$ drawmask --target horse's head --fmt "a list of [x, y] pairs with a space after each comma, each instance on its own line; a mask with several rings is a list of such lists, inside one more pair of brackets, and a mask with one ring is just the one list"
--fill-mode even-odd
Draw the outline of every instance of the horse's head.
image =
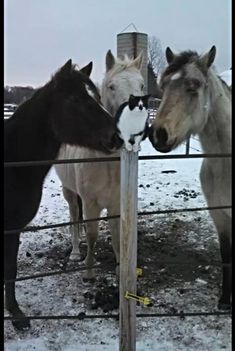
[[140, 71], [143, 59], [142, 51], [136, 59], [132, 60], [126, 56], [123, 59], [115, 58], [109, 49], [106, 55], [106, 73], [102, 85], [101, 93], [102, 97], [102, 101], [104, 105], [113, 116], [121, 104], [129, 99], [130, 94], [134, 95], [139, 96], [144, 94], [144, 80], [142, 75]]
[[51, 89], [50, 88], [51, 123], [52, 129], [57, 140], [61, 142], [76, 145], [83, 146], [105, 152], [110, 152], [120, 147], [121, 143], [112, 117], [100, 102], [100, 96], [96, 87], [89, 77], [92, 69], [92, 62], [80, 70], [76, 70], [70, 59], [55, 75], [50, 83]]
[[168, 152], [176, 147], [192, 134], [199, 133], [204, 127], [207, 121], [210, 105], [210, 99], [208, 85], [208, 71], [214, 60], [216, 52], [215, 45], [205, 54], [200, 56], [195, 52], [189, 51], [185, 51], [177, 55], [174, 54], [169, 47], [166, 50], [166, 55], [168, 66], [161, 76], [160, 85], [163, 91], [162, 100], [155, 119], [150, 130], [149, 137], [154, 147], [161, 152]]

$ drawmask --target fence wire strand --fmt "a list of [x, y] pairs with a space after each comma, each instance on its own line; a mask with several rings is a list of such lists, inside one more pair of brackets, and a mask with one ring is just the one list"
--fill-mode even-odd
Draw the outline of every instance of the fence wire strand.
[[[102, 220], [107, 221], [107, 220], [116, 219], [120, 218], [120, 215], [111, 215], [113, 216], [108, 216], [95, 218], [91, 219], [82, 219], [77, 221], [61, 222], [63, 223], [45, 225], [43, 226], [27, 226], [26, 228], [20, 229], [21, 228], [10, 230], [5, 230], [4, 233], [6, 235], [15, 234], [21, 232], [21, 233], [30, 232], [34, 232], [47, 229], [51, 229], [68, 226], [72, 225], [76, 225], [81, 223], [85, 223], [98, 221]], [[225, 209], [231, 209], [232, 205], [227, 205], [223, 206], [204, 207], [192, 208], [188, 208], [174, 209], [164, 210], [148, 211], [138, 212], [138, 216], [144, 216], [162, 214], [170, 214], [187, 212], [204, 211], [212, 210]]]
[[[34, 279], [39, 279], [51, 276], [81, 272], [86, 270], [89, 268], [85, 266], [81, 266], [74, 268], [66, 269], [68, 262], [64, 263], [64, 268], [55, 271], [35, 274], [21, 277], [14, 279], [4, 280], [5, 285], [7, 283], [24, 281]], [[167, 265], [185, 265], [185, 262], [170, 260], [169, 261], [165, 260], [160, 262], [154, 262], [155, 269], [151, 269], [150, 267], [146, 267], [149, 263], [143, 263], [141, 266], [145, 268], [141, 268], [143, 272], [141, 277], [139, 278], [140, 280], [151, 275], [159, 275], [161, 269]], [[217, 267], [227, 266], [231, 266], [231, 263], [222, 263], [221, 261], [199, 262], [201, 261], [193, 262], [187, 261], [187, 266], [196, 267], [196, 268], [216, 266]], [[92, 269], [107, 269], [107, 265], [100, 263], [93, 266]], [[109, 274], [117, 275], [114, 270], [116, 266], [115, 264], [109, 266]], [[159, 271], [156, 270], [158, 266], [159, 266]]]
[[[39, 166], [48, 165], [59, 164], [82, 163], [88, 163], [93, 162], [91, 163], [103, 162], [120, 161], [120, 157], [105, 157], [101, 158], [81, 158], [67, 159], [55, 160], [33, 161], [28, 161], [8, 162], [4, 162], [4, 168], [15, 167]], [[180, 154], [166, 155], [168, 156], [162, 155], [153, 155], [139, 156], [138, 159], [140, 161], [144, 160], [171, 159], [176, 159], [199, 158], [229, 158], [233, 155], [226, 153], [216, 154], [210, 153], [212, 154], [204, 154]]]
[[[104, 314], [96, 315], [94, 314], [88, 315], [84, 312], [82, 312], [77, 315], [60, 315], [36, 316], [14, 317], [8, 316], [4, 316], [4, 320], [15, 320], [13, 321], [20, 320], [26, 318], [29, 320], [73, 320], [96, 319], [110, 319], [110, 318], [114, 319], [119, 320], [119, 314]], [[204, 317], [211, 316], [231, 316], [231, 311], [227, 311], [221, 312], [223, 311], [201, 312], [187, 312], [179, 311], [181, 312], [171, 313], [137, 313], [136, 316], [138, 318], [145, 318], [168, 317], [179, 317], [183, 319], [187, 317], [206, 316]]]

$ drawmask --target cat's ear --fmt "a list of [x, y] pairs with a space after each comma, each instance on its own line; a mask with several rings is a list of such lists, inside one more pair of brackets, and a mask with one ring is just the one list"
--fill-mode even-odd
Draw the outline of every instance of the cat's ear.
[[131, 101], [135, 98], [133, 94], [130, 94], [129, 99], [129, 101]]
[[148, 102], [148, 100], [151, 96], [151, 94], [147, 94], [149, 95], [144, 95], [142, 99], [147, 102]]

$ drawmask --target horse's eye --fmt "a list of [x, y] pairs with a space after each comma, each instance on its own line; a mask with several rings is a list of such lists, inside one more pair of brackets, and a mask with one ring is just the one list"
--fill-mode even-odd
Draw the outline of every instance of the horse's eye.
[[99, 93], [98, 92], [96, 99], [100, 104], [101, 101], [101, 97]]
[[161, 91], [162, 89], [162, 92], [165, 88], [167, 83], [169, 83], [169, 79], [168, 79], [164, 77], [165, 78], [161, 78], [158, 85]]
[[144, 84], [142, 82], [141, 86], [141, 90], [145, 89], [144, 88]]
[[159, 85], [159, 89], [163, 91], [164, 91], [165, 85], [165, 83], [164, 82], [160, 82]]
[[113, 91], [115, 90], [115, 88], [113, 84], [112, 84], [108, 86], [109, 89]]

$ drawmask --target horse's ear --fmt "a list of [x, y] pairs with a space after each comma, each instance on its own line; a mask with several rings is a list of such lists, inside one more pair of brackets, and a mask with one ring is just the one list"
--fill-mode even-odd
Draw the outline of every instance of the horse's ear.
[[72, 70], [72, 60], [70, 59], [58, 70], [54, 76], [54, 81], [55, 83], [65, 80], [70, 77], [70, 74]]
[[92, 60], [89, 64], [80, 69], [80, 73], [81, 72], [87, 76], [89, 77], [91, 73], [93, 65], [93, 64]]
[[66, 75], [70, 73], [72, 69], [72, 61], [70, 58], [60, 69], [58, 72], [60, 74]]
[[169, 65], [174, 59], [175, 57], [175, 55], [169, 47], [167, 47], [165, 52], [166, 58], [166, 59]]
[[205, 67], [208, 68], [211, 66], [214, 61], [216, 53], [216, 47], [213, 45], [210, 50], [199, 58], [200, 63]]
[[137, 67], [137, 69], [138, 69], [140, 70], [142, 66], [143, 60], [143, 51], [141, 51], [139, 55], [134, 59], [131, 65], [133, 65]]
[[106, 55], [106, 72], [108, 72], [113, 67], [115, 63], [115, 59], [111, 51], [112, 50], [108, 50], [107, 54]]

